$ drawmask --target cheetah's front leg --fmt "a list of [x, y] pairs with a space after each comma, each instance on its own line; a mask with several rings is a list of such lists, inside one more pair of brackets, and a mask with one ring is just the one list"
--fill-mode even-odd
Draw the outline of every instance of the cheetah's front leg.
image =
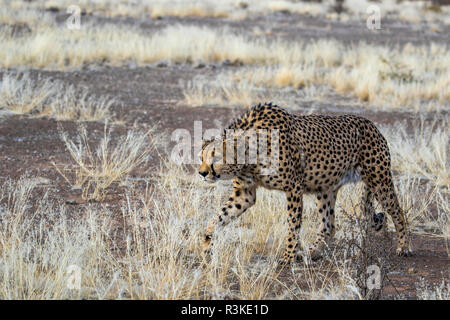
[[289, 230], [289, 234], [287, 239], [286, 248], [284, 254], [283, 259], [285, 263], [290, 263], [295, 261], [297, 253], [299, 242], [299, 230], [301, 226], [302, 219], [303, 201], [303, 196], [302, 192], [293, 190], [286, 193], [287, 197], [289, 217], [288, 218]]
[[217, 225], [226, 226], [230, 221], [230, 220], [238, 217], [245, 211], [255, 203], [256, 197], [256, 186], [242, 187], [235, 185], [232, 194], [225, 205], [221, 210], [221, 212], [214, 216], [210, 221], [207, 227], [204, 238], [203, 243], [203, 248], [204, 252], [208, 253], [212, 244], [211, 243], [212, 236]]

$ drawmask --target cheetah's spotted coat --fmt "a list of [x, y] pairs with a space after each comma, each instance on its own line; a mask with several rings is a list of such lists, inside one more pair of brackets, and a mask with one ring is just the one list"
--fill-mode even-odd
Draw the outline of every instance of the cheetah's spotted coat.
[[335, 229], [334, 223], [335, 211], [334, 207], [338, 190], [344, 183], [360, 178], [365, 182], [365, 211], [371, 211], [374, 198], [380, 203], [393, 220], [396, 229], [398, 242], [397, 252], [400, 256], [410, 254], [408, 229], [403, 212], [399, 205], [392, 181], [390, 155], [387, 142], [372, 122], [362, 117], [350, 115], [336, 116], [309, 115], [305, 116], [294, 115], [279, 107], [269, 103], [253, 107], [230, 125], [227, 129], [242, 129], [245, 133], [251, 129], [278, 129], [279, 139], [278, 169], [274, 174], [262, 175], [260, 170], [264, 163], [248, 164], [226, 163], [227, 149], [218, 148], [226, 145], [226, 138], [205, 142], [201, 153], [202, 163], [198, 172], [208, 180], [233, 179], [233, 193], [220, 212], [210, 222], [207, 228], [204, 241], [205, 251], [211, 244], [211, 238], [217, 224], [225, 225], [233, 218], [239, 216], [256, 202], [256, 188], [260, 186], [284, 191], [287, 195], [289, 232], [284, 258], [288, 262], [294, 261], [298, 255], [298, 235], [302, 220], [302, 196], [306, 193], [317, 194], [317, 207], [322, 217], [322, 223], [317, 238], [310, 250], [312, 259], [320, 257], [324, 244], [333, 236]]

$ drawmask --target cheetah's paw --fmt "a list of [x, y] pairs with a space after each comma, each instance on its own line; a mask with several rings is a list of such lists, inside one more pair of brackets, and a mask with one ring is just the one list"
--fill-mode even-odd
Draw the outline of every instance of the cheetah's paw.
[[413, 253], [411, 249], [407, 248], [397, 248], [396, 252], [398, 256], [406, 257], [411, 256], [412, 256]]

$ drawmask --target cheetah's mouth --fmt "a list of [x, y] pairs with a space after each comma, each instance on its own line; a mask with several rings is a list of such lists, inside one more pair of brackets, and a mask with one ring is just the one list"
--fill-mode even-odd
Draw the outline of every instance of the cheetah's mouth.
[[203, 181], [205, 182], [214, 183], [219, 179], [215, 176], [211, 177], [207, 176], [209, 177], [203, 177]]

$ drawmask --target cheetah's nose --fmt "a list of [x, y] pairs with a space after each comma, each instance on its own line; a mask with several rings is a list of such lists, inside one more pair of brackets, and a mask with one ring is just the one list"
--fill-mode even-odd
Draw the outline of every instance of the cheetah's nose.
[[208, 173], [207, 171], [199, 171], [199, 174], [204, 177], [206, 177]]

